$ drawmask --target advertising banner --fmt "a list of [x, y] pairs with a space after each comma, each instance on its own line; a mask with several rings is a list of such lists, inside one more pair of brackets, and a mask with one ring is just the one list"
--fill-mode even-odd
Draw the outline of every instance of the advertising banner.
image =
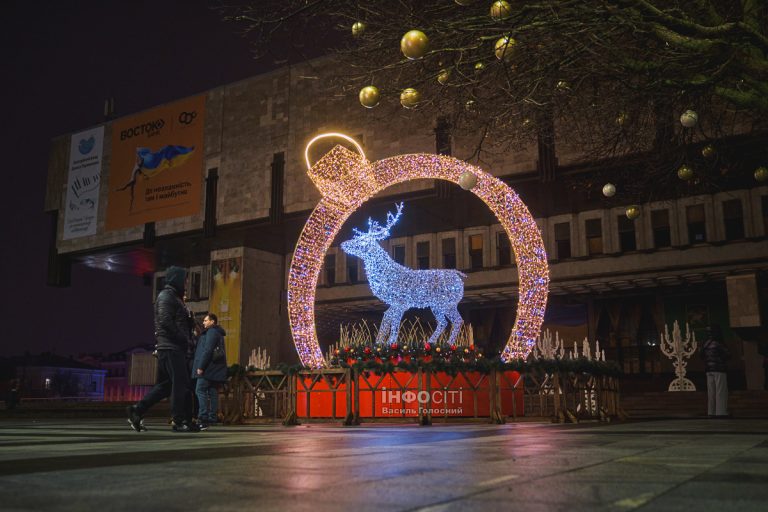
[[242, 257], [238, 257], [211, 261], [211, 274], [212, 278], [211, 293], [209, 299], [209, 311], [217, 315], [219, 325], [226, 331], [225, 342], [227, 361], [228, 366], [239, 362], [240, 356], [240, 348], [242, 296]]
[[71, 139], [69, 169], [62, 237], [65, 240], [91, 235], [96, 233], [104, 130], [103, 125], [95, 128], [72, 135]]
[[115, 121], [112, 128], [112, 145], [106, 225], [106, 229], [111, 230], [130, 227], [156, 221], [193, 215], [200, 210], [202, 181], [205, 96], [201, 95]]

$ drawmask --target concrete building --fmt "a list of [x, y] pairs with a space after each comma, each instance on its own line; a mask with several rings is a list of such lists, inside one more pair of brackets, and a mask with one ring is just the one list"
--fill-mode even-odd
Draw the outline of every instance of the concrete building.
[[[142, 274], [157, 289], [162, 283], [163, 269], [172, 263], [190, 267], [189, 304], [198, 315], [214, 311], [229, 329], [228, 362], [244, 364], [253, 349], [266, 348], [274, 361], [296, 362], [286, 311], [287, 273], [298, 235], [320, 196], [306, 173], [304, 146], [317, 134], [338, 130], [360, 141], [370, 161], [407, 153], [448, 153], [462, 160], [475, 151], [469, 140], [453, 135], [443, 122], [416, 111], [362, 108], [354, 96], [336, 97], [327, 84], [324, 60], [284, 68], [211, 90], [175, 109], [174, 104], [104, 123], [100, 173], [94, 193], [95, 210], [88, 234], [69, 231], [66, 217], [73, 189], [73, 133], [52, 140], [45, 208], [57, 228], [51, 251], [49, 282], [66, 285], [68, 267], [74, 260], [97, 268]], [[530, 209], [542, 233], [550, 261], [550, 299], [544, 327], [557, 331], [569, 342], [599, 339], [608, 357], [650, 388], [666, 389], [673, 366], [659, 352], [659, 332], [676, 320], [698, 329], [711, 322], [723, 324], [734, 356], [731, 361], [732, 387], [763, 388], [763, 375], [757, 342], [768, 342], [765, 325], [768, 290], [768, 188], [751, 179], [761, 141], [737, 137], [722, 143], [730, 151], [744, 155], [733, 174], [750, 179], [732, 179], [719, 191], [672, 193], [653, 202], [637, 201], [643, 213], [634, 223], [624, 216], [626, 205], [609, 202], [598, 192], [604, 183], [590, 180], [596, 169], [607, 173], [616, 162], [583, 163], [583, 155], [563, 147], [555, 152], [534, 144], [524, 150], [490, 155], [478, 165], [514, 188]], [[448, 183], [422, 179], [389, 188], [354, 213], [327, 254], [317, 291], [316, 323], [322, 347], [337, 340], [340, 323], [380, 319], [384, 306], [369, 292], [361, 262], [343, 254], [338, 245], [371, 217], [383, 220], [395, 201], [405, 201], [405, 214], [384, 247], [397, 260], [413, 268], [457, 267], [468, 275], [460, 310], [465, 321], [472, 324], [477, 344], [490, 353], [501, 349], [514, 322], [518, 275], [509, 242], [497, 220], [473, 194]], [[143, 160], [117, 158], [118, 144], [201, 118], [202, 147], [190, 144], [199, 165], [178, 183], [154, 186]], [[153, 215], [152, 201], [169, 197], [176, 186], [191, 199]], [[125, 203], [125, 215], [110, 220], [110, 204]], [[129, 207], [125, 190], [132, 166], [134, 179]], [[688, 368], [695, 376], [704, 366], [694, 358]], [[317, 145], [314, 161], [332, 146]], [[642, 157], [628, 164], [642, 172]], [[134, 185], [140, 189], [134, 205]]]

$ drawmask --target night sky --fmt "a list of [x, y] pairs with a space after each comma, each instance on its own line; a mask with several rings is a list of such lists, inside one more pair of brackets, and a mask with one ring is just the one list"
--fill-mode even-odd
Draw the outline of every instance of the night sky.
[[0, 341], [0, 356], [51, 351], [64, 356], [88, 352], [113, 352], [138, 344], [153, 343], [151, 287], [144, 286], [141, 278], [73, 265], [71, 287], [55, 288], [46, 286], [47, 256], [50, 235], [49, 220], [43, 210], [50, 139], [58, 135], [78, 131], [102, 122], [104, 98], [114, 97], [116, 116], [123, 116], [257, 74], [271, 64], [253, 60], [248, 43], [199, 0], [110, 1], [98, 0], [37, 1], [15, 0], [3, 3], [2, 54], [2, 86], [5, 109], [2, 136], [4, 198], [0, 203], [2, 210], [2, 307], [5, 319]]

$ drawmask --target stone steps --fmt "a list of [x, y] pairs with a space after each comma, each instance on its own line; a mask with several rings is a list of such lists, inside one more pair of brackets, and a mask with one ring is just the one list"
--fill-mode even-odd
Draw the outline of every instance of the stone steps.
[[[632, 418], [658, 418], [667, 417], [672, 418], [701, 417], [706, 416], [707, 408], [707, 391], [681, 392], [666, 392], [659, 392], [621, 393], [621, 405], [624, 411]], [[729, 392], [729, 411], [734, 418], [768, 418], [768, 391], [746, 391], [742, 390]]]

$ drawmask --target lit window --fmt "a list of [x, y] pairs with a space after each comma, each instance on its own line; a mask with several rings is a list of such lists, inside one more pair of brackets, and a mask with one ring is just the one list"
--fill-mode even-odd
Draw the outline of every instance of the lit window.
[[585, 221], [585, 229], [588, 251], [589, 256], [603, 253], [603, 247], [602, 226], [601, 219], [589, 219]]
[[483, 267], [483, 236], [478, 234], [478, 235], [469, 235], [469, 246], [470, 268], [473, 269], [478, 269]]

